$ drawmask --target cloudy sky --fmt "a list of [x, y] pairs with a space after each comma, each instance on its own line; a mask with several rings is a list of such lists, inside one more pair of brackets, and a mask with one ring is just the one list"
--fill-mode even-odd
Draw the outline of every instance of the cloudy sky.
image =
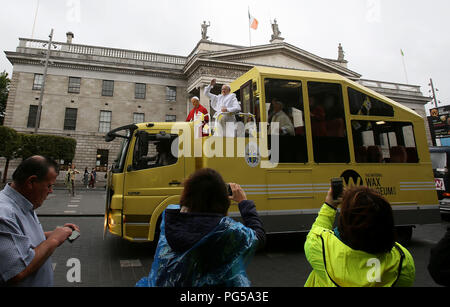
[[[8, 1], [2, 0], [0, 15], [0, 50], [14, 51], [18, 44], [18, 37], [48, 39], [51, 28], [55, 28], [55, 41], [66, 41], [65, 32], [72, 31], [75, 35], [74, 43], [138, 50], [187, 56], [201, 38], [201, 24], [204, 20], [212, 22], [207, 32], [212, 41], [247, 46], [249, 42], [248, 8], [259, 21], [259, 29], [251, 31], [252, 45], [268, 44], [272, 33], [270, 21], [276, 18], [286, 42], [322, 57], [337, 58], [338, 43], [342, 43], [350, 69], [362, 74], [363, 78], [402, 83], [407, 83], [421, 86], [422, 94], [429, 96], [429, 79], [432, 78], [439, 91], [437, 95], [443, 106], [450, 103], [450, 61], [446, 58], [450, 48], [449, 22], [450, 0], [421, 1], [415, 0], [318, 0], [314, 1], [298, 0], [230, 0], [226, 1], [208, 0], [127, 0], [22, 0]], [[12, 72], [12, 66], [1, 51], [0, 56], [0, 71]], [[38, 1], [39, 7], [33, 33], [33, 27]], [[400, 48], [404, 51], [405, 73]]]

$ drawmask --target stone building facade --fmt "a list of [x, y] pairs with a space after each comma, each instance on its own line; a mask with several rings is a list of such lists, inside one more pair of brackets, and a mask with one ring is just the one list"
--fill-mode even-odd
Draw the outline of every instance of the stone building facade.
[[[211, 42], [203, 37], [188, 56], [183, 56], [73, 44], [73, 34], [68, 32], [66, 42], [53, 42], [42, 105], [41, 121], [38, 133], [68, 136], [77, 139], [76, 155], [73, 162], [80, 168], [96, 166], [100, 172], [114, 161], [119, 146], [118, 142], [105, 143], [103, 137], [108, 130], [135, 122], [184, 121], [191, 106], [189, 98], [195, 95], [200, 97], [200, 102], [209, 109], [209, 102], [203, 91], [213, 77], [219, 85], [229, 83], [256, 65], [314, 71], [337, 73], [357, 82], [413, 109], [426, 120], [424, 105], [431, 99], [423, 96], [418, 86], [362, 79], [360, 74], [349, 69], [341, 45], [339, 45], [337, 60], [322, 58], [285, 42], [283, 38], [272, 39], [270, 44], [249, 47]], [[5, 125], [13, 128], [20, 132], [32, 133], [34, 129], [33, 117], [38, 104], [47, 42], [42, 40], [19, 38], [19, 45], [15, 51], [4, 51], [13, 66], [10, 93], [6, 110]]]

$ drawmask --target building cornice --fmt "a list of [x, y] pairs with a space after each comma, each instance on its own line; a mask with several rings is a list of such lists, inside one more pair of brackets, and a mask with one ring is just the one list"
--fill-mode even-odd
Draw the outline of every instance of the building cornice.
[[[141, 75], [164, 78], [177, 79], [185, 80], [185, 76], [182, 70], [163, 67], [156, 67], [126, 64], [110, 63], [101, 61], [89, 60], [82, 60], [63, 58], [52, 56], [50, 58], [50, 67], [65, 69], [77, 69], [89, 71], [126, 74], [131, 75]], [[13, 52], [4, 52], [12, 65], [18, 64], [42, 66], [42, 63], [44, 59], [44, 55], [29, 54]]]

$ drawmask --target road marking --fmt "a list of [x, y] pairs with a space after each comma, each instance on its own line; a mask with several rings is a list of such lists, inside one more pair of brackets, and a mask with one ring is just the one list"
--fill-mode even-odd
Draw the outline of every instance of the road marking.
[[79, 200], [70, 200], [71, 203], [78, 203], [81, 201]]
[[64, 213], [67, 213], [65, 214], [70, 213], [75, 213], [78, 211], [72, 211], [68, 210], [70, 211], [64, 211]]
[[78, 205], [68, 205], [67, 207], [72, 208], [76, 208], [80, 206]]

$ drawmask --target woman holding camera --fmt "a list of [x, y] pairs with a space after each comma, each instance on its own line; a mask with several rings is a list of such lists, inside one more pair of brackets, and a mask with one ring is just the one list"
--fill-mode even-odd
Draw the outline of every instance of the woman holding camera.
[[415, 270], [414, 261], [408, 250], [395, 241], [395, 232], [393, 215], [391, 207], [387, 200], [373, 190], [366, 187], [354, 187], [344, 190], [337, 229], [332, 229], [337, 209], [340, 203], [333, 200], [332, 188], [328, 193], [320, 212], [308, 235], [304, 246], [307, 259], [313, 269], [305, 285], [315, 287], [371, 287], [412, 286], [415, 278]]
[[[265, 243], [265, 232], [261, 221], [257, 214], [254, 202], [247, 199], [244, 191], [236, 184], [230, 182], [231, 196], [229, 194], [227, 187], [220, 174], [211, 169], [201, 169], [190, 176], [184, 184], [184, 188], [181, 198], [180, 205], [171, 205], [164, 211], [162, 220], [160, 237], [151, 270], [150, 275], [140, 280], [135, 286], [148, 287], [183, 287], [216, 286], [236, 287], [251, 286], [246, 273], [247, 266], [257, 248]], [[238, 203], [244, 225], [226, 216], [230, 205], [230, 199]]]

